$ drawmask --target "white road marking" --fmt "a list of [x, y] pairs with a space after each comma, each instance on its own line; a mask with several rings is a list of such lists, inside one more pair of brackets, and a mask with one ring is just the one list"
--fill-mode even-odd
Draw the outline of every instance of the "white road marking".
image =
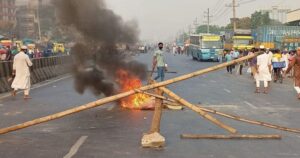
[[[46, 86], [59, 81], [66, 79], [71, 77], [71, 75], [67, 75], [67, 76], [54, 80], [50, 80], [50, 81], [43, 84], [38, 84], [32, 87], [31, 90], [37, 89], [38, 88]], [[1, 96], [0, 95], [0, 99], [2, 99], [6, 98], [11, 97], [11, 95], [9, 92], [8, 94]], [[23, 93], [23, 91], [18, 91], [17, 94]]]
[[227, 89], [224, 89], [225, 92], [230, 93], [231, 93], [231, 91]]
[[89, 136], [81, 136], [77, 142], [72, 146], [68, 154], [63, 157], [64, 158], [71, 158], [76, 154], [80, 147], [85, 141], [88, 137]]
[[256, 109], [258, 108], [254, 105], [246, 101], [243, 102], [252, 108], [255, 109]]

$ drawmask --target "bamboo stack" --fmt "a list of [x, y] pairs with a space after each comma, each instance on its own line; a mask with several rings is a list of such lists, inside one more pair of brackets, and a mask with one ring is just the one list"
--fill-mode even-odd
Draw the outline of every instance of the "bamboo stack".
[[[134, 94], [138, 92], [136, 90], [132, 90], [127, 92], [126, 92], [105, 98], [83, 105], [65, 111], [50, 115], [30, 121], [23, 123], [4, 128], [0, 129], [0, 134], [4, 134], [10, 132], [18, 130], [42, 123], [57, 119], [76, 113], [93, 108], [104, 105], [105, 104], [116, 101]], [[162, 82], [149, 85], [136, 89], [140, 91], [145, 91], [172, 84], [198, 76], [214, 71], [224, 68], [227, 66], [239, 63], [240, 62], [256, 57], [260, 53], [255, 54], [243, 57], [233, 61], [221, 64], [208, 68], [204, 69], [188, 74], [181, 76], [168, 80]], [[198, 110], [203, 114], [209, 118], [214, 122], [220, 125], [220, 122], [212, 118], [201, 110]], [[234, 133], [234, 129], [227, 126], [228, 127], [221, 125], [230, 131]]]

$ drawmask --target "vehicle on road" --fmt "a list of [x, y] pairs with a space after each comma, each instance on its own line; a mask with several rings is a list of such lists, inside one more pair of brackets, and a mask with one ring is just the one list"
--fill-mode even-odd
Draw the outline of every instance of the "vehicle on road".
[[224, 37], [219, 35], [216, 35], [208, 34], [206, 35], [190, 35], [190, 42], [188, 50], [189, 51], [188, 53], [192, 56], [194, 60], [207, 61], [219, 61], [218, 55], [220, 51], [222, 51], [224, 48]]
[[248, 49], [249, 50], [253, 48], [254, 48], [254, 39], [252, 35], [252, 31], [250, 30], [238, 29], [234, 32], [230, 32], [226, 33], [225, 38], [225, 48], [229, 50], [235, 49], [240, 50]]
[[65, 47], [63, 43], [53, 43], [53, 53], [63, 53], [61, 54], [65, 53]]

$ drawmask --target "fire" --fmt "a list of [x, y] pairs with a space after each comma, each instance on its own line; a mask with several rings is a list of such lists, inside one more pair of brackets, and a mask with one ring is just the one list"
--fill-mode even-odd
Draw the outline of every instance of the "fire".
[[[128, 72], [124, 70], [121, 69], [117, 71], [117, 83], [119, 84], [121, 93], [122, 92], [125, 92], [131, 90], [136, 89], [142, 86], [142, 82], [137, 76], [133, 75]], [[147, 104], [150, 102], [151, 98], [147, 95], [139, 93], [132, 95], [121, 100], [120, 101], [121, 106], [125, 108], [132, 109], [137, 109], [135, 110], [144, 109], [148, 109]]]

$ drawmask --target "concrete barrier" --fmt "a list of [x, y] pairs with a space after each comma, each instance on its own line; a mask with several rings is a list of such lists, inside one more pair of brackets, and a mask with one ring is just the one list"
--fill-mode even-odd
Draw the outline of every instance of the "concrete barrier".
[[[31, 72], [31, 83], [34, 84], [53, 78], [66, 73], [70, 72], [70, 67], [72, 63], [71, 57], [69, 56], [59, 56], [57, 57], [53, 57], [34, 59], [32, 60], [33, 64], [34, 65], [30, 68]], [[12, 76], [13, 68], [13, 62], [11, 61], [0, 61], [0, 93], [2, 93], [7, 92], [11, 90], [11, 83], [8, 82], [8, 79]]]

